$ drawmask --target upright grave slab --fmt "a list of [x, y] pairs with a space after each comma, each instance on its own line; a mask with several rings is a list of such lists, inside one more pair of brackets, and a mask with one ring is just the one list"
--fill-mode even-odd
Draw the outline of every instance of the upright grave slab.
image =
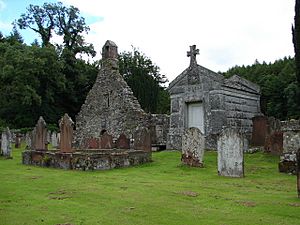
[[244, 175], [244, 168], [243, 145], [244, 147], [243, 140], [243, 135], [235, 130], [230, 128], [227, 128], [222, 131], [218, 138], [217, 144], [218, 154], [218, 174], [222, 176], [237, 177], [243, 177]]
[[41, 115], [33, 131], [33, 146], [34, 150], [47, 150], [47, 130], [46, 123], [42, 116]]
[[72, 150], [73, 131], [73, 126], [74, 122], [72, 120], [68, 115], [69, 114], [65, 114], [59, 122], [61, 136], [60, 145], [60, 152], [74, 152], [73, 148]]
[[1, 139], [1, 145], [2, 155], [7, 158], [12, 158], [12, 154], [11, 141], [12, 136], [10, 131], [8, 127], [2, 132]]
[[203, 160], [205, 145], [205, 138], [200, 129], [193, 127], [186, 129], [183, 135], [182, 140], [182, 155], [181, 160], [183, 164], [196, 167], [203, 167]]

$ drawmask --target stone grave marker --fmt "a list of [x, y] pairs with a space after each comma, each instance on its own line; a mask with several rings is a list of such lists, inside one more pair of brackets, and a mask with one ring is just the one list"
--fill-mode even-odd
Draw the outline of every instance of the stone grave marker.
[[182, 153], [181, 160], [183, 164], [196, 167], [203, 167], [203, 160], [205, 145], [205, 138], [201, 131], [197, 128], [193, 127], [186, 129], [182, 137]]
[[25, 138], [26, 148], [27, 149], [31, 149], [32, 145], [32, 131], [30, 132], [26, 132]]
[[34, 150], [47, 150], [47, 132], [46, 123], [42, 116], [41, 115], [34, 129], [33, 134], [33, 142]]
[[279, 131], [274, 131], [274, 132], [266, 137], [266, 139], [264, 147], [265, 152], [268, 152], [274, 155], [281, 155], [283, 152], [283, 132]]
[[102, 134], [100, 138], [100, 142], [99, 145], [100, 149], [112, 149], [113, 147], [113, 140], [112, 135], [110, 135], [106, 132], [103, 133], [105, 134]]
[[222, 131], [218, 138], [217, 144], [218, 156], [218, 174], [222, 176], [237, 177], [243, 177], [244, 175], [244, 163], [243, 150], [244, 146], [243, 139], [244, 139], [242, 134], [233, 129], [229, 128], [227, 128]]
[[15, 148], [20, 148], [21, 146], [21, 136], [22, 138], [21, 134], [17, 133], [16, 132], [15, 141]]
[[130, 140], [125, 136], [126, 135], [122, 133], [119, 137], [116, 142], [116, 148], [121, 149], [130, 149]]
[[1, 145], [2, 155], [7, 158], [12, 158], [12, 154], [11, 141], [12, 136], [10, 131], [8, 127], [2, 132], [1, 139]]
[[51, 133], [50, 142], [53, 148], [57, 148], [58, 146], [58, 137], [57, 132], [54, 131]]
[[252, 118], [253, 125], [252, 132], [252, 137], [251, 144], [254, 146], [264, 146], [266, 137], [267, 137], [268, 131], [268, 118], [265, 116], [256, 116]]
[[149, 129], [144, 127], [145, 128], [138, 128], [135, 132], [133, 136], [134, 142], [134, 147], [132, 147], [136, 150], [142, 150], [147, 152], [151, 152], [152, 151], [151, 146], [151, 138], [150, 131]]
[[89, 149], [99, 149], [99, 144], [100, 146], [99, 142], [100, 142], [99, 138], [90, 138], [86, 140], [86, 147]]
[[69, 114], [65, 114], [61, 119], [59, 122], [60, 132], [60, 152], [68, 152], [66, 153], [74, 152], [73, 148], [72, 150], [73, 132], [73, 126], [74, 122], [72, 120], [68, 115]]

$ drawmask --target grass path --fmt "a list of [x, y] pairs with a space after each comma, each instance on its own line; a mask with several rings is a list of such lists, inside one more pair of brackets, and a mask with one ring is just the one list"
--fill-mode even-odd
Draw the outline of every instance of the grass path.
[[289, 225], [300, 224], [300, 202], [296, 194], [296, 176], [278, 173], [277, 166], [278, 158], [260, 153], [245, 156], [245, 178], [229, 178], [217, 176], [216, 152], [205, 152], [204, 168], [189, 168], [180, 164], [180, 153], [173, 151], [154, 153], [153, 158], [154, 162], [136, 167], [103, 171], [84, 172], [26, 166], [21, 164], [21, 150], [15, 150], [13, 160], [0, 159], [0, 224], [6, 225], [67, 224], [86, 225], [101, 224], [135, 224], [152, 225], [164, 224], [168, 225], [175, 224], [181, 225], [190, 224], [218, 224], [222, 225], [233, 224], [285, 224]]

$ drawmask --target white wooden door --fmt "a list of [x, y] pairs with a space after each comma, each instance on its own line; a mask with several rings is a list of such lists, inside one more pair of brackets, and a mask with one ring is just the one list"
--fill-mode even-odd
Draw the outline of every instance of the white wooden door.
[[188, 128], [193, 127], [199, 128], [202, 133], [204, 134], [204, 115], [203, 104], [201, 103], [189, 103], [187, 109], [187, 113], [188, 119], [187, 117], [188, 124]]

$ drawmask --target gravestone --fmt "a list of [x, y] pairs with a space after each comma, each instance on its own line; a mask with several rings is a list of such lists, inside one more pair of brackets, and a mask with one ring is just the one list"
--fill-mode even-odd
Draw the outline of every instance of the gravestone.
[[73, 132], [73, 126], [74, 122], [72, 120], [68, 115], [69, 114], [65, 114], [61, 119], [59, 122], [60, 132], [61, 135], [60, 140], [60, 152], [68, 152], [66, 153], [74, 152], [73, 148], [72, 150]]
[[265, 142], [264, 148], [265, 152], [268, 152], [274, 155], [281, 155], [283, 152], [283, 132], [279, 131], [274, 131], [274, 132], [267, 136]]
[[33, 131], [33, 144], [34, 150], [47, 150], [47, 132], [46, 123], [42, 116], [41, 115]]
[[2, 132], [1, 139], [1, 145], [2, 155], [7, 158], [11, 158], [12, 156], [11, 140], [12, 136], [10, 131], [8, 127]]
[[27, 132], [25, 136], [26, 149], [31, 149], [32, 147], [32, 130], [31, 132]]
[[51, 134], [50, 142], [53, 148], [57, 148], [58, 146], [58, 137], [57, 132], [53, 131]]
[[16, 132], [15, 139], [15, 148], [20, 148], [21, 146], [21, 136], [22, 138], [21, 134], [17, 133]]
[[100, 143], [99, 145], [100, 149], [112, 149], [113, 147], [113, 140], [112, 135], [109, 135], [106, 131], [105, 133], [101, 135], [100, 139]]
[[90, 138], [86, 140], [86, 147], [89, 149], [99, 149], [99, 144], [100, 146], [99, 142], [100, 142], [99, 138]]
[[134, 141], [134, 146], [132, 147], [136, 150], [142, 150], [147, 152], [151, 152], [151, 138], [150, 131], [148, 128], [142, 127], [144, 128], [138, 128], [134, 133], [133, 137]]
[[254, 146], [264, 146], [266, 137], [267, 137], [268, 131], [268, 118], [265, 116], [256, 116], [252, 118], [253, 125], [252, 132], [252, 137], [251, 144]]
[[298, 198], [300, 198], [300, 147], [297, 152], [297, 184]]
[[130, 149], [130, 140], [125, 136], [126, 135], [122, 133], [119, 137], [116, 142], [116, 147], [119, 149]]
[[244, 146], [243, 141], [243, 135], [233, 129], [227, 128], [222, 131], [218, 138], [217, 144], [218, 154], [218, 174], [222, 176], [237, 177], [243, 177], [244, 175], [244, 163], [243, 150]]
[[182, 137], [182, 154], [181, 159], [182, 163], [191, 166], [199, 167], [203, 167], [203, 160], [205, 145], [205, 138], [200, 129], [193, 127], [186, 129]]

